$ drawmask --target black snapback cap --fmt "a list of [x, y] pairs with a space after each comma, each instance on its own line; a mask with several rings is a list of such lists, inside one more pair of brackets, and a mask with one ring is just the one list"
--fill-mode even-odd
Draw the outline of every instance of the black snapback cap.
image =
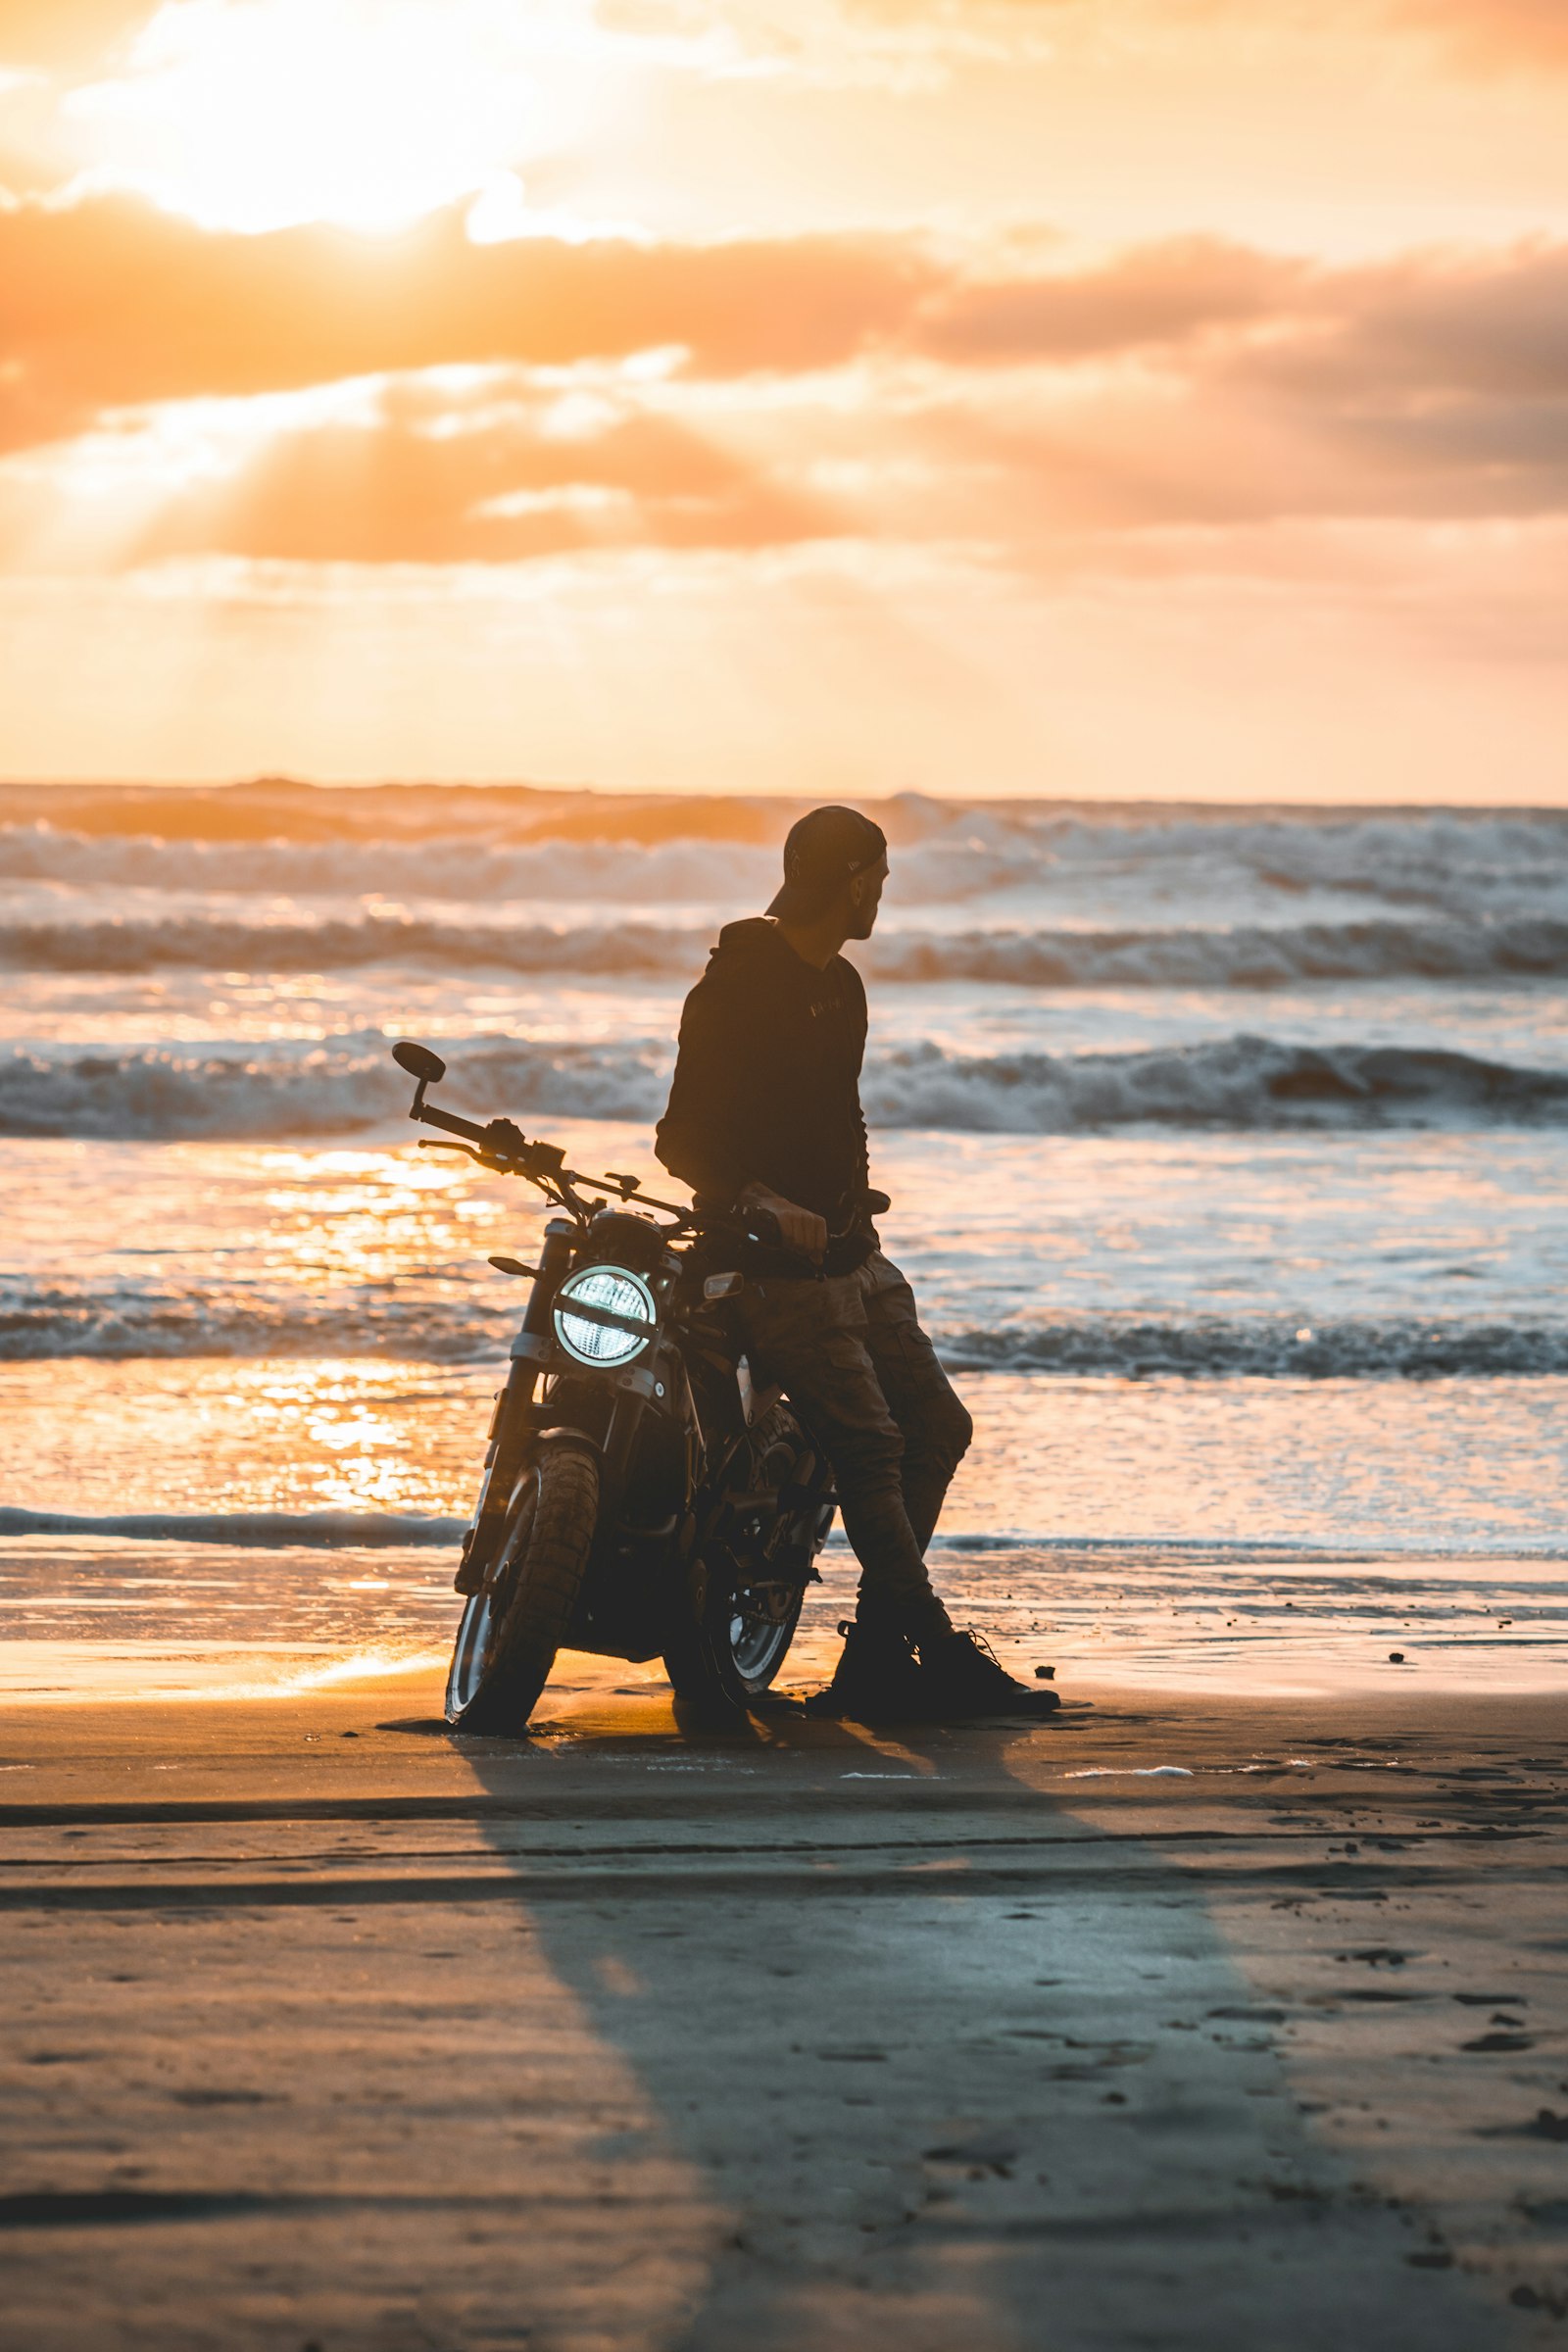
[[792, 826], [784, 846], [784, 884], [766, 909], [767, 914], [788, 921], [808, 920], [820, 911], [842, 886], [858, 874], [873, 869], [887, 855], [887, 840], [880, 827], [861, 813], [847, 807], [827, 806], [810, 811]]

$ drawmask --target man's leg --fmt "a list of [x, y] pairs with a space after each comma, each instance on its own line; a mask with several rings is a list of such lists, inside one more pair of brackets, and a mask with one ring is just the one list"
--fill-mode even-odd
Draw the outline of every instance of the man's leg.
[[904, 1275], [880, 1252], [875, 1252], [858, 1275], [867, 1320], [867, 1343], [878, 1383], [904, 1440], [902, 1485], [907, 1518], [923, 1554], [929, 1545], [952, 1479], [973, 1437], [973, 1421], [954, 1390], [919, 1320], [912, 1290]]
[[[830, 1689], [811, 1703], [822, 1711], [866, 1721], [1046, 1714], [1059, 1704], [1054, 1693], [1030, 1690], [1009, 1677], [975, 1635], [956, 1632], [925, 1569], [920, 1535], [928, 1536], [947, 1485], [971, 1432], [968, 1416], [947, 1386], [923, 1334], [910, 1339], [903, 1277], [883, 1269], [818, 1282], [764, 1283], [745, 1294], [745, 1315], [754, 1364], [769, 1378], [780, 1381], [824, 1446], [835, 1474], [846, 1530], [862, 1567], [858, 1611]], [[904, 1370], [890, 1375], [907, 1398], [911, 1439], [930, 1458], [911, 1465], [906, 1500], [906, 1442], [878, 1378], [868, 1301], [877, 1298], [876, 1336], [884, 1364], [902, 1357]]]
[[[898, 1268], [877, 1251], [858, 1274], [867, 1319], [869, 1348], [878, 1381], [904, 1438], [903, 1486], [906, 1514], [922, 1549], [928, 1544], [952, 1478], [973, 1436], [972, 1420], [948, 1381], [929, 1339], [919, 1325], [912, 1290]], [[1030, 1689], [1005, 1672], [983, 1640], [971, 1632], [955, 1632], [944, 1610], [942, 1626], [922, 1641], [920, 1654], [924, 1701], [933, 1715], [950, 1721], [1018, 1714], [1037, 1719], [1053, 1713], [1060, 1704], [1054, 1692]]]
[[949, 1619], [925, 1573], [922, 1541], [911, 1523], [904, 1490], [905, 1440], [877, 1378], [861, 1284], [854, 1275], [821, 1281], [769, 1281], [748, 1287], [743, 1309], [749, 1348], [761, 1375], [781, 1383], [822, 1446], [834, 1474], [846, 1533], [861, 1566], [860, 1614], [919, 1642], [949, 1631]]

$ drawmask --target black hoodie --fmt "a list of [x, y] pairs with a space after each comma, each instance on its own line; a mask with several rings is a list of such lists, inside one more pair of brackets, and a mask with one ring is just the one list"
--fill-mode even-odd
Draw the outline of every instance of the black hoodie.
[[863, 985], [854, 966], [838, 956], [820, 972], [797, 954], [773, 922], [752, 917], [724, 927], [704, 975], [685, 1002], [670, 1098], [655, 1143], [660, 1161], [706, 1199], [727, 1206], [746, 1183], [755, 1180], [824, 1218], [833, 1232], [863, 1223], [867, 1161], [866, 1132], [858, 1090], [868, 1022]]

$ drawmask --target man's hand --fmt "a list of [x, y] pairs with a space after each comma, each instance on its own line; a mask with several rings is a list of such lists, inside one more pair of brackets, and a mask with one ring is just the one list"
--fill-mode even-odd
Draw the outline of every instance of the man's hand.
[[828, 1236], [826, 1221], [821, 1217], [758, 1183], [745, 1187], [737, 1201], [738, 1207], [763, 1210], [776, 1221], [783, 1246], [819, 1262], [826, 1248]]

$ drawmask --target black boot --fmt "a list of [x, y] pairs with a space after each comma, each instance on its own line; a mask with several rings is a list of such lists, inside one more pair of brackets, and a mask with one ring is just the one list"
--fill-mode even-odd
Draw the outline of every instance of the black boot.
[[846, 1642], [830, 1686], [807, 1700], [807, 1712], [814, 1717], [846, 1718], [871, 1725], [929, 1717], [930, 1704], [925, 1676], [908, 1639], [894, 1629], [846, 1621], [838, 1628]]
[[1041, 1719], [1054, 1714], [1061, 1704], [1058, 1693], [1048, 1688], [1027, 1686], [1006, 1673], [985, 1641], [971, 1632], [952, 1630], [920, 1645], [920, 1678], [928, 1720], [956, 1721], [1008, 1716]]

